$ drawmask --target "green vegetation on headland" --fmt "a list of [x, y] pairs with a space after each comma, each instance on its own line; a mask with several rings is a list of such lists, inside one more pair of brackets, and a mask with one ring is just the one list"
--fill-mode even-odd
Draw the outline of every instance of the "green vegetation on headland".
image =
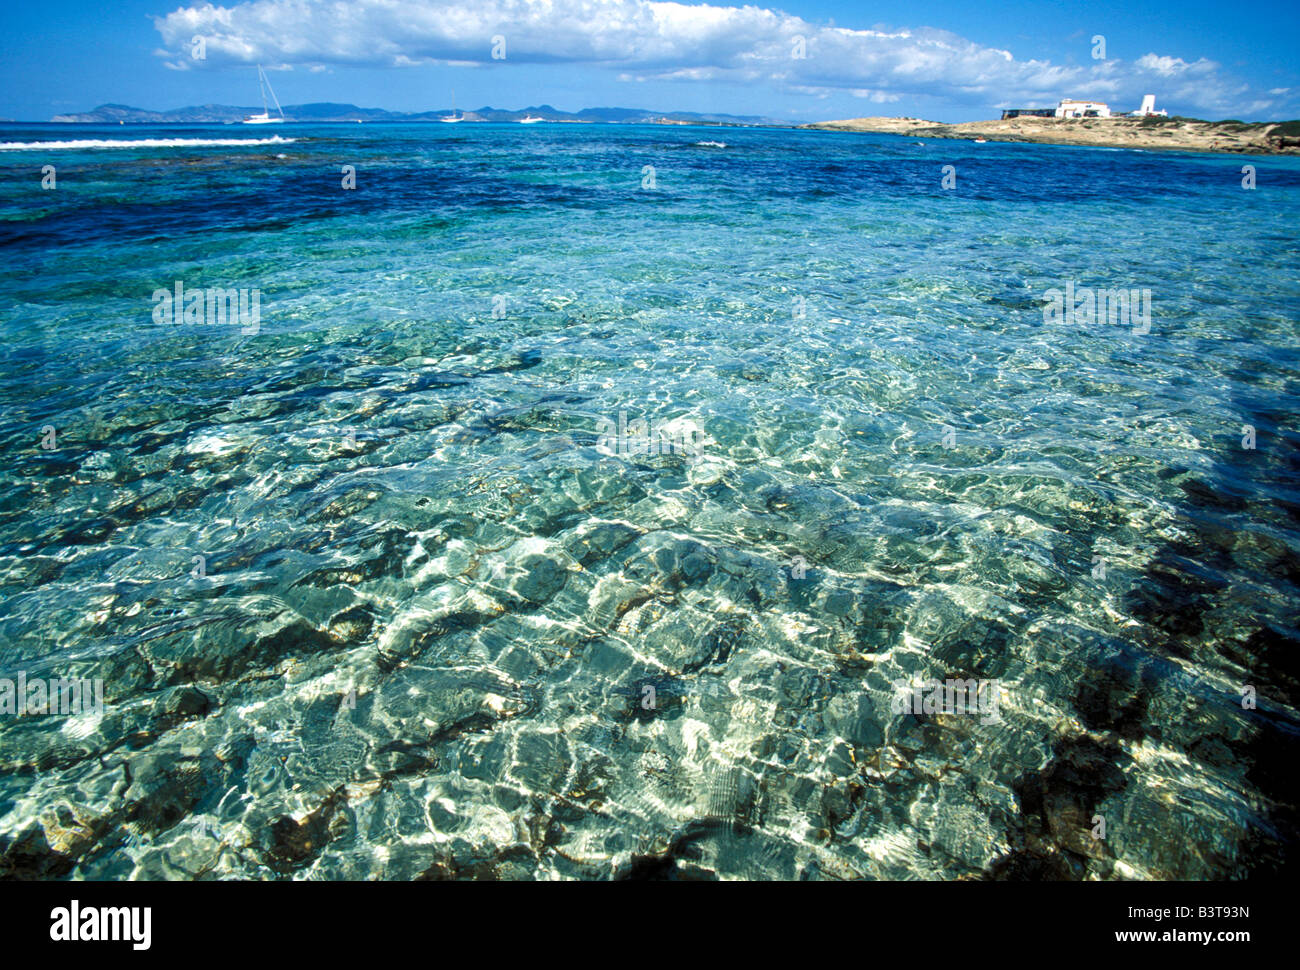
[[802, 126], [811, 129], [902, 134], [926, 138], [983, 139], [992, 141], [1131, 148], [1259, 154], [1300, 154], [1300, 121], [1246, 123], [1238, 120], [1212, 121], [1182, 117], [1128, 117], [1065, 119], [1022, 116], [1010, 119], [947, 124], [920, 119], [876, 117], [831, 121]]

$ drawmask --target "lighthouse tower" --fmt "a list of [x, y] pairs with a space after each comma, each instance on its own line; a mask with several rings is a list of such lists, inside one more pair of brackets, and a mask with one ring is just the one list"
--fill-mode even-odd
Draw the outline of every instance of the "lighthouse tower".
[[1136, 117], [1167, 116], [1167, 110], [1156, 111], [1154, 106], [1155, 102], [1155, 94], [1146, 94], [1143, 98], [1140, 108], [1132, 113], [1131, 116]]

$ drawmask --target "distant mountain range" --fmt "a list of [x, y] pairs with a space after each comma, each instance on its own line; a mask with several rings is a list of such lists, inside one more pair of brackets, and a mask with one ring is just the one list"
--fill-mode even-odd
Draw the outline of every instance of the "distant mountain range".
[[[793, 122], [755, 116], [741, 116], [687, 112], [660, 113], [637, 109], [610, 107], [590, 108], [575, 112], [560, 111], [547, 104], [514, 111], [487, 107], [462, 111], [465, 122], [516, 122], [528, 115], [552, 122], [632, 124], [656, 123], [661, 124], [771, 125], [792, 126]], [[142, 124], [214, 124], [239, 122], [248, 115], [259, 112], [259, 108], [212, 104], [158, 112], [115, 104], [104, 104], [89, 112], [57, 115], [50, 120], [57, 123]], [[286, 121], [316, 123], [341, 122], [435, 122], [452, 112], [450, 108], [415, 113], [390, 111], [337, 103], [312, 103], [283, 106]]]

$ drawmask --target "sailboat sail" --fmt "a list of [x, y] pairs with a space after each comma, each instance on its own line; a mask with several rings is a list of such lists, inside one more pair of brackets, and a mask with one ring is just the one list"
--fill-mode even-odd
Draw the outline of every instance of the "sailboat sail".
[[[262, 113], [246, 116], [243, 121], [244, 124], [260, 124], [283, 123], [284, 119], [283, 111], [264, 71], [259, 63], [258, 68], [259, 81], [264, 109]], [[275, 105], [280, 117], [270, 117], [267, 99], [268, 90], [272, 101]]]
[[449, 116], [445, 116], [439, 119], [443, 123], [458, 123], [464, 120], [463, 112], [460, 117], [456, 117], [455, 98], [454, 88], [452, 91], [452, 105], [453, 103], [452, 114]]

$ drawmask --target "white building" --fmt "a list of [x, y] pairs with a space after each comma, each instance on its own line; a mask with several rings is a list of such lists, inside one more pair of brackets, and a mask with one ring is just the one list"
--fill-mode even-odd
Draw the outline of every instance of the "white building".
[[1088, 117], [1107, 118], [1111, 116], [1110, 109], [1106, 103], [1068, 99], [1062, 99], [1055, 112], [1055, 118], [1081, 118]]
[[1154, 107], [1155, 101], [1155, 95], [1151, 94], [1146, 94], [1143, 98], [1140, 108], [1130, 113], [1132, 117], [1147, 117], [1156, 116], [1167, 117], [1167, 111], [1164, 110], [1156, 111]]

